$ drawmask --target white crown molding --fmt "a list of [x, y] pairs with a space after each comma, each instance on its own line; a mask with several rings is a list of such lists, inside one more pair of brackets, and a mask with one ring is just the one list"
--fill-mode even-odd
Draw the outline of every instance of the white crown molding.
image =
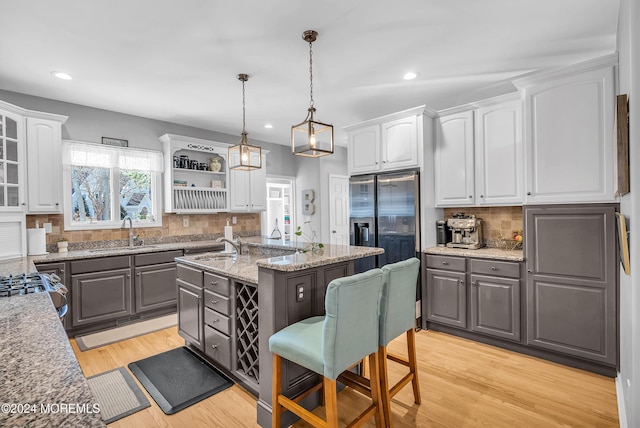
[[346, 131], [351, 131], [349, 130], [360, 128], [363, 126], [372, 125], [376, 125], [381, 123], [403, 118], [410, 116], [416, 115], [420, 115], [424, 114], [430, 117], [436, 117], [432, 115], [436, 112], [429, 108], [424, 105], [420, 106], [397, 112], [387, 115], [378, 117], [368, 120], [354, 124], [343, 127], [342, 129]]
[[68, 120], [68, 116], [61, 115], [43, 112], [26, 109], [0, 100], [0, 108], [23, 116], [27, 117], [57, 121], [63, 124]]
[[519, 90], [541, 81], [547, 80], [569, 75], [576, 74], [595, 69], [606, 67], [617, 66], [618, 62], [618, 53], [616, 52], [612, 54], [596, 58], [579, 63], [566, 67], [561, 67], [545, 71], [536, 71], [519, 78], [515, 78], [511, 81]]

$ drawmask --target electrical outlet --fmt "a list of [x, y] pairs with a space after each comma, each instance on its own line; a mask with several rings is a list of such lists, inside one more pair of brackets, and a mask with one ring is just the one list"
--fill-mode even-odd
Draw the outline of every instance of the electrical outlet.
[[45, 230], [45, 233], [52, 233], [52, 223], [43, 223], [43, 226]]
[[189, 219], [188, 217], [184, 217], [183, 220], [183, 227], [189, 227]]
[[296, 298], [296, 302], [300, 302], [304, 300], [304, 286], [298, 284], [296, 292], [297, 293]]
[[236, 216], [232, 216], [232, 224], [235, 224], [233, 225], [237, 224], [237, 218]]
[[417, 300], [415, 304], [416, 319], [420, 318], [422, 316], [421, 311], [421, 300]]

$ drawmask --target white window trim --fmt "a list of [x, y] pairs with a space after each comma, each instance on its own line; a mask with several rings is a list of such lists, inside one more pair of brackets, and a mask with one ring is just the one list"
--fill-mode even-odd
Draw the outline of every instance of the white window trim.
[[[81, 222], [77, 223], [72, 221], [73, 215], [71, 211], [71, 165], [65, 163], [63, 166], [63, 197], [64, 205], [63, 209], [64, 217], [64, 231], [92, 230], [113, 229], [121, 229], [122, 222], [117, 214], [117, 220], [110, 221], [88, 222]], [[162, 227], [162, 209], [163, 205], [162, 194], [162, 172], [151, 171], [151, 194], [154, 200], [152, 216], [153, 220], [140, 221], [136, 220], [133, 221], [133, 227], [138, 228]], [[111, 213], [119, 213], [120, 209], [119, 194], [112, 189], [111, 208]], [[120, 168], [116, 166], [110, 169], [110, 179], [112, 184], [117, 181], [112, 177], [119, 172]]]

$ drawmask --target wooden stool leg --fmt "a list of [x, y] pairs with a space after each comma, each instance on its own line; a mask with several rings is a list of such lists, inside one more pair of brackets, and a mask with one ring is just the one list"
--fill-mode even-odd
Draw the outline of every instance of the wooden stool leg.
[[327, 427], [334, 428], [338, 428], [338, 420], [337, 397], [337, 390], [336, 379], [332, 380], [325, 377], [323, 377], [324, 400], [325, 402], [326, 419]]
[[380, 395], [380, 403], [384, 419], [384, 423], [386, 427], [392, 427], [391, 414], [390, 401], [389, 384], [387, 372], [387, 354], [385, 346], [378, 346], [378, 356]]
[[385, 418], [381, 403], [381, 386], [379, 374], [380, 374], [380, 367], [381, 363], [378, 352], [369, 355], [370, 386], [371, 388], [371, 398], [374, 406], [376, 407], [374, 416], [376, 425], [376, 427], [380, 427], [385, 426]]
[[417, 364], [416, 348], [415, 339], [415, 333], [414, 329], [407, 330], [408, 359], [409, 361], [409, 369], [412, 376], [412, 384], [414, 396], [414, 400], [416, 404], [420, 404], [421, 400]]
[[278, 398], [281, 392], [282, 366], [281, 361], [282, 361], [280, 356], [274, 353], [273, 356], [273, 365], [272, 392], [272, 428], [280, 428], [280, 423], [282, 407], [278, 402]]

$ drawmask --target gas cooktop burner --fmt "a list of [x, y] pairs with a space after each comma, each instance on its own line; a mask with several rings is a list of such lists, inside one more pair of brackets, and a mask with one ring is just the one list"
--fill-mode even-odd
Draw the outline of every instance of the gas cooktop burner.
[[47, 288], [41, 276], [35, 272], [31, 274], [15, 275], [10, 275], [7, 277], [0, 277], [0, 297], [9, 297], [13, 295], [21, 295], [46, 291]]

